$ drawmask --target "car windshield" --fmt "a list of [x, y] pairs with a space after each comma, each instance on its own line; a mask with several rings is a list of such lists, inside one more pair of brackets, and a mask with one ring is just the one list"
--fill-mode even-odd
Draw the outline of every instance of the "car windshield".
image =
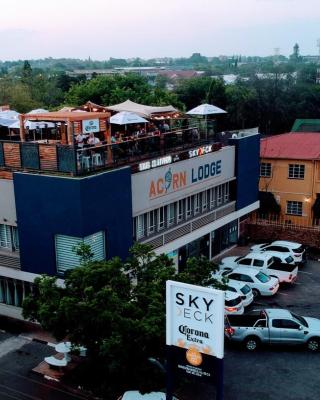
[[308, 323], [307, 322], [303, 317], [291, 312], [291, 315], [300, 322], [303, 326], [308, 327]]
[[236, 257], [235, 262], [237, 262], [243, 258], [243, 256], [241, 256], [237, 258]]
[[238, 292], [237, 291], [235, 288], [229, 286], [228, 285], [227, 290], [234, 292]]
[[269, 281], [270, 279], [270, 277], [262, 272], [261, 271], [256, 275], [255, 276], [260, 282], [265, 283]]
[[288, 258], [285, 258], [286, 263], [290, 264], [291, 263], [295, 260], [290, 256], [286, 257]]
[[245, 295], [249, 293], [251, 289], [250, 288], [248, 285], [244, 285], [241, 289], [241, 292]]

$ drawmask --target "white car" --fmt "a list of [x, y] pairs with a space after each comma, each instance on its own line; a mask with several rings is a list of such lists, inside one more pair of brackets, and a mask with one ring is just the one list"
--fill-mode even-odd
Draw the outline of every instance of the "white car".
[[260, 251], [260, 252], [271, 251], [285, 253], [290, 253], [293, 257], [296, 264], [303, 262], [305, 257], [305, 246], [299, 243], [287, 241], [278, 240], [271, 243], [265, 243], [252, 246], [250, 250], [255, 252]]
[[[292, 253], [288, 252], [280, 253], [282, 252], [271, 251], [267, 250], [262, 252], [264, 254], [273, 256], [274, 260], [275, 261], [280, 263], [291, 264], [293, 265], [296, 264]], [[251, 252], [255, 252], [257, 251], [253, 251]]]
[[245, 283], [252, 288], [252, 292], [254, 297], [260, 296], [272, 296], [278, 291], [279, 287], [279, 281], [276, 277], [271, 277], [254, 267], [244, 267], [240, 266], [231, 271], [226, 271], [222, 272], [222, 276], [224, 276], [231, 280], [239, 281]]
[[[136, 391], [126, 391], [123, 395], [118, 398], [118, 400], [166, 400], [166, 394], [163, 392], [152, 392], [144, 394], [142, 394], [138, 391], [134, 390]], [[173, 400], [178, 400], [177, 398], [173, 396]]]
[[[227, 288], [227, 291], [236, 293], [241, 296], [243, 307], [247, 307], [249, 305], [253, 302], [253, 296], [252, 289], [247, 284], [243, 282], [233, 281], [230, 280], [225, 284]], [[222, 282], [223, 278], [223, 275], [222, 275], [224, 271], [216, 271], [211, 274], [212, 278], [216, 279], [221, 282]]]
[[227, 284], [226, 282], [228, 292], [234, 292], [240, 295], [244, 307], [246, 307], [252, 303], [253, 301], [253, 295], [252, 290], [249, 285], [243, 282], [239, 282], [234, 280], [229, 280]]
[[232, 291], [226, 290], [225, 293], [225, 314], [228, 315], [240, 315], [244, 313], [244, 307], [242, 299], [240, 295], [239, 294]]

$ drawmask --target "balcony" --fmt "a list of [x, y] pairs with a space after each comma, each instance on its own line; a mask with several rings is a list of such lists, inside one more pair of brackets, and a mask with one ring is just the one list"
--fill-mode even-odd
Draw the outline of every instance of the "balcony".
[[188, 127], [190, 128], [154, 134], [148, 133], [143, 137], [129, 137], [125, 140], [109, 144], [103, 141], [96, 145], [84, 145], [82, 149], [72, 144], [64, 144], [52, 141], [21, 141], [17, 142], [6, 140], [0, 141], [0, 169], [4, 172], [24, 171], [60, 174], [68, 174], [72, 176], [78, 176], [89, 175], [96, 172], [126, 166], [130, 166], [133, 172], [139, 172], [139, 164], [144, 161], [170, 155], [173, 160], [181, 160], [188, 157], [187, 151], [208, 144], [212, 145], [212, 152], [221, 149], [221, 143], [214, 143], [213, 138], [208, 138], [196, 127]]

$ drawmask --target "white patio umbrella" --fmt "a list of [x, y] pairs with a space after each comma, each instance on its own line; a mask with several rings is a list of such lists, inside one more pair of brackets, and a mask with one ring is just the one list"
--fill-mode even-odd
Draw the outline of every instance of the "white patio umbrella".
[[142, 117], [134, 113], [130, 112], [123, 111], [116, 114], [110, 118], [110, 123], [112, 124], [125, 125], [132, 124], [147, 123], [148, 121]]
[[206, 138], [208, 133], [207, 116], [210, 115], [219, 114], [223, 114], [227, 113], [226, 111], [216, 106], [209, 104], [202, 104], [192, 109], [185, 114], [197, 116], [204, 116], [205, 118], [206, 132]]
[[216, 106], [209, 104], [202, 104], [192, 109], [185, 114], [194, 115], [199, 115], [203, 116], [215, 114], [222, 114], [227, 113], [226, 111]]
[[134, 112], [121, 111], [110, 118], [110, 123], [113, 124], [121, 125], [125, 125], [125, 132], [126, 130], [126, 126], [129, 124], [135, 124], [144, 123], [146, 129], [146, 124], [148, 121], [142, 117], [137, 114], [133, 113]]

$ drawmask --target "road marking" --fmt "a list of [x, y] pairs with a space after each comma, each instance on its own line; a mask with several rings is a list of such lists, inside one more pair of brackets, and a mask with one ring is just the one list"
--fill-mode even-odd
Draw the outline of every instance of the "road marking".
[[295, 282], [294, 285], [301, 285], [303, 283]]
[[301, 271], [298, 272], [304, 274], [312, 275], [314, 273], [309, 272]]
[[288, 294], [280, 292], [278, 292], [278, 294], [286, 296], [288, 296]]

